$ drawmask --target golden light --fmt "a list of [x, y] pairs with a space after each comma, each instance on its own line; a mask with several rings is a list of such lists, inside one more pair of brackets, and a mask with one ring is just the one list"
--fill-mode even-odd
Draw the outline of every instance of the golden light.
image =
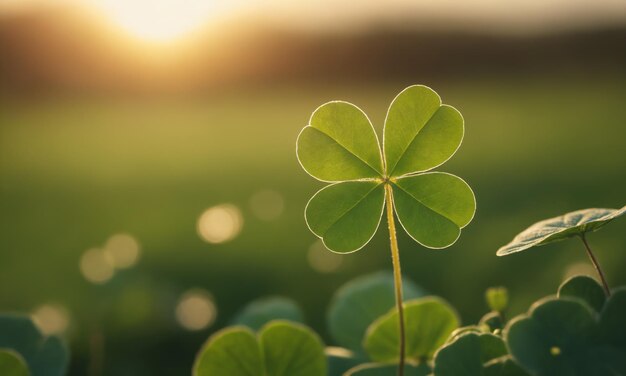
[[81, 257], [79, 265], [80, 270], [85, 279], [95, 284], [104, 284], [114, 276], [114, 267], [109, 257], [100, 249], [93, 248], [86, 251]]
[[315, 271], [322, 273], [329, 273], [337, 271], [343, 262], [343, 255], [337, 254], [330, 251], [324, 246], [322, 240], [317, 240], [308, 250], [307, 257], [309, 264]]
[[276, 219], [284, 212], [284, 200], [280, 193], [270, 190], [264, 190], [256, 193], [250, 198], [250, 207], [253, 214], [263, 221], [270, 221]]
[[121, 233], [111, 236], [107, 241], [104, 250], [105, 255], [110, 261], [115, 268], [120, 268], [120, 269], [132, 267], [138, 262], [140, 255], [140, 247], [138, 242], [132, 235]]
[[176, 309], [176, 318], [181, 326], [188, 330], [201, 330], [209, 326], [214, 322], [217, 315], [217, 309], [209, 293], [200, 289], [193, 289], [195, 290], [190, 290], [183, 294], [178, 303]]
[[197, 224], [197, 231], [201, 238], [210, 243], [222, 243], [234, 239], [240, 232], [243, 226], [243, 217], [240, 210], [235, 206], [231, 204], [224, 204], [212, 207], [206, 210], [200, 217]]
[[206, 0], [91, 0], [94, 6], [102, 10], [107, 18], [135, 37], [152, 42], [171, 42], [199, 29], [209, 21], [223, 11], [226, 2]]
[[44, 304], [34, 310], [31, 316], [35, 324], [44, 335], [56, 335], [63, 334], [67, 329], [69, 325], [69, 313], [63, 306], [55, 304]]

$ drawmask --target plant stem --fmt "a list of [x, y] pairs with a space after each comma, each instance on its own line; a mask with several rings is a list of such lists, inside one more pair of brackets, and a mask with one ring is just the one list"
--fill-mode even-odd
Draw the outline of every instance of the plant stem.
[[584, 232], [580, 237], [584, 244], [588, 255], [601, 280], [604, 289], [607, 296], [611, 295], [609, 287], [604, 274], [588, 243]]
[[399, 336], [400, 340], [399, 347], [399, 353], [398, 376], [403, 376], [404, 372], [405, 354], [405, 336], [403, 303], [402, 280], [398, 246], [397, 241], [393, 208], [393, 194], [391, 186], [388, 182], [385, 185], [385, 192], [387, 212], [387, 217], [390, 240], [390, 244], [392, 259], [394, 279], [395, 294], [396, 304], [398, 312], [399, 324]]

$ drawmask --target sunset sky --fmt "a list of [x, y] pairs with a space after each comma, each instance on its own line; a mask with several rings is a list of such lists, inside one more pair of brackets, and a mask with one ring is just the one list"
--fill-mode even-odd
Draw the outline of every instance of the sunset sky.
[[563, 28], [592, 26], [598, 24], [623, 24], [626, 20], [626, 6], [622, 0], [531, 0], [521, 1], [477, 0], [461, 2], [450, 0], [391, 0], [384, 2], [374, 1], [326, 0], [292, 2], [277, 0], [231, 0], [227, 2], [210, 0], [43, 0], [3, 0], [0, 4], [0, 13], [21, 12], [44, 7], [67, 6], [75, 7], [79, 6], [94, 12], [135, 37], [152, 41], [169, 41], [181, 38], [199, 28], [216, 21], [231, 19], [240, 16], [249, 16], [294, 27], [317, 30], [344, 28], [357, 28], [369, 25], [373, 18], [378, 23], [392, 22], [399, 19], [420, 20], [424, 26], [438, 28], [478, 26], [512, 32], [538, 32]]

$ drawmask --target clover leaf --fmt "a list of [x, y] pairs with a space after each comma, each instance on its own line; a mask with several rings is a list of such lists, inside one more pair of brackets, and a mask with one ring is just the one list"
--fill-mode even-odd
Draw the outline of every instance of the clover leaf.
[[[425, 297], [406, 302], [405, 306], [407, 341], [405, 351], [406, 357], [416, 362], [421, 362], [431, 359], [438, 348], [445, 343], [447, 339], [454, 330], [458, 328], [460, 321], [456, 312], [448, 303], [437, 297]], [[372, 323], [368, 329], [364, 342], [364, 346], [371, 359], [378, 362], [394, 362], [398, 360], [398, 334], [396, 330], [398, 321], [398, 310], [393, 310]]]
[[605, 225], [612, 220], [626, 213], [626, 205], [620, 209], [600, 209], [596, 208], [579, 210], [556, 217], [540, 221], [534, 224], [516, 236], [511, 242], [506, 245], [501, 247], [497, 252], [497, 256], [503, 256], [522, 251], [533, 247], [547, 244], [575, 236], [581, 236], [587, 232], [594, 231]]
[[603, 272], [586, 238], [587, 233], [597, 230], [614, 219], [626, 213], [626, 205], [620, 209], [601, 209], [597, 208], [585, 209], [567, 213], [563, 215], [538, 222], [528, 228], [517, 235], [511, 242], [506, 245], [501, 247], [497, 252], [497, 256], [503, 256], [522, 251], [537, 246], [548, 244], [557, 241], [576, 236], [580, 237], [585, 247], [586, 251], [600, 278], [604, 289], [607, 296], [610, 295], [610, 290]]
[[232, 376], [290, 376], [294, 375], [309, 376], [323, 376], [327, 374], [327, 365], [322, 342], [316, 334], [303, 325], [277, 320], [269, 323], [263, 327], [257, 336], [248, 328], [241, 326], [235, 326], [224, 329], [212, 335], [200, 351], [195, 361], [192, 375], [197, 376], [227, 375]]
[[471, 188], [460, 177], [440, 172], [426, 172], [442, 164], [454, 154], [460, 145], [464, 132], [464, 120], [460, 113], [451, 106], [443, 105], [439, 96], [430, 88], [419, 84], [404, 89], [392, 102], [384, 124], [383, 155], [374, 128], [366, 115], [357, 107], [347, 102], [333, 101], [320, 106], [312, 115], [308, 125], [300, 133], [297, 143], [297, 156], [303, 168], [317, 180], [336, 183], [321, 190], [311, 198], [305, 210], [306, 221], [312, 232], [322, 239], [327, 248], [335, 252], [344, 253], [356, 251], [368, 243], [378, 228], [385, 204], [393, 205], [400, 222], [408, 234], [419, 243], [429, 248], [446, 248], [458, 239], [461, 229], [471, 221], [475, 210], [475, 199]]
[[[360, 355], [364, 353], [362, 343], [368, 327], [377, 319], [394, 307], [394, 282], [392, 273], [384, 271], [355, 278], [340, 287], [334, 295], [327, 314], [328, 327], [330, 334], [338, 344]], [[417, 298], [425, 295], [424, 291], [409, 279], [403, 277], [404, 294], [407, 299]]]
[[[355, 367], [347, 371], [343, 376], [397, 376], [397, 365], [393, 365], [376, 363], [366, 363]], [[406, 364], [403, 369], [404, 375], [409, 376], [426, 376], [431, 375], [432, 369], [426, 364], [413, 365], [411, 364]]]
[[511, 321], [505, 330], [505, 337], [511, 354], [518, 364], [532, 375], [599, 375], [617, 375], [626, 374], [626, 328], [623, 324], [626, 316], [626, 289], [621, 288], [616, 290], [607, 300], [599, 314], [594, 311], [584, 300], [572, 297], [546, 298], [534, 304], [527, 315], [523, 315]]
[[486, 375], [487, 363], [495, 359], [506, 355], [507, 351], [504, 341], [499, 337], [492, 334], [484, 334], [469, 332], [457, 337], [437, 351], [434, 361], [434, 373], [438, 376], [481, 376]]
[[232, 322], [232, 325], [242, 325], [254, 330], [258, 330], [270, 321], [277, 320], [285, 320], [297, 323], [303, 323], [304, 321], [302, 310], [293, 300], [284, 297], [276, 296], [257, 299], [251, 302], [244, 307], [235, 317]]
[[599, 313], [606, 302], [606, 297], [602, 288], [593, 278], [583, 275], [579, 275], [570, 278], [559, 287], [558, 293], [557, 297], [575, 297], [583, 300], [592, 308]]
[[0, 349], [0, 375], [7, 376], [28, 376], [29, 372], [24, 360], [19, 354], [11, 350], [6, 350]]
[[28, 367], [31, 376], [60, 376], [66, 373], [67, 366], [69, 359], [68, 349], [64, 342], [58, 337], [54, 336], [44, 336], [35, 325], [30, 317], [24, 315], [2, 314], [0, 317], [0, 349], [9, 349], [20, 355]]

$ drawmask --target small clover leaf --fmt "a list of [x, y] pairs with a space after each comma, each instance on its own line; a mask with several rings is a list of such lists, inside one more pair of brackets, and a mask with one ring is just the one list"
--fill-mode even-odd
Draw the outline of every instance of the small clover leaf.
[[608, 298], [600, 313], [595, 312], [584, 300], [572, 297], [546, 298], [534, 304], [527, 315], [523, 315], [511, 321], [505, 330], [505, 337], [511, 354], [518, 364], [528, 372], [535, 375], [616, 375], [626, 374], [626, 331], [623, 323], [626, 316], [626, 289], [615, 289], [614, 294]]
[[29, 376], [29, 371], [23, 358], [17, 353], [11, 350], [0, 349], [0, 375], [7, 376]]
[[197, 355], [194, 365], [192, 375], [197, 376], [227, 375], [234, 376], [290, 376], [294, 375], [311, 376], [327, 376], [327, 363], [322, 342], [318, 336], [311, 330], [303, 325], [277, 320], [266, 324], [256, 336], [249, 328], [241, 326], [229, 327], [213, 334]]
[[434, 364], [434, 374], [438, 376], [485, 376], [487, 367], [487, 363], [497, 358], [507, 355], [506, 347], [504, 342], [500, 337], [490, 334], [483, 334], [470, 332], [457, 337], [452, 341], [439, 349], [435, 355]]
[[599, 313], [606, 302], [606, 297], [602, 288], [598, 282], [589, 276], [579, 275], [571, 278], [564, 282], [559, 288], [558, 293], [558, 297], [575, 297], [583, 300], [592, 308]]
[[460, 113], [451, 106], [443, 105], [439, 96], [430, 88], [419, 84], [404, 89], [393, 101], [388, 111], [384, 126], [383, 155], [374, 129], [366, 115], [358, 108], [350, 103], [335, 101], [320, 106], [313, 114], [308, 125], [300, 133], [297, 143], [297, 157], [303, 168], [317, 180], [336, 183], [321, 190], [310, 199], [304, 216], [311, 231], [322, 239], [327, 248], [335, 252], [344, 253], [356, 251], [366, 245], [378, 229], [385, 204], [392, 205], [402, 226], [413, 239], [426, 247], [436, 249], [448, 247], [458, 239], [460, 232], [473, 218], [476, 205], [473, 191], [461, 178], [442, 172], [426, 172], [442, 164], [454, 154], [460, 145], [464, 132], [464, 121]]
[[[406, 358], [418, 362], [431, 359], [438, 348], [444, 344], [453, 331], [459, 327], [460, 321], [456, 312], [448, 303], [437, 297], [425, 297], [406, 302], [404, 306], [407, 339], [405, 351]], [[364, 340], [364, 346], [371, 359], [378, 362], [397, 362], [399, 353], [398, 336], [398, 311], [394, 309], [371, 324]]]
[[[347, 371], [343, 376], [398, 376], [398, 365], [394, 364], [366, 363], [355, 367]], [[426, 376], [431, 375], [432, 370], [428, 365], [423, 363], [418, 365], [407, 364], [403, 367], [404, 369], [403, 374], [406, 376]]]
[[497, 252], [497, 256], [503, 256], [522, 251], [533, 247], [547, 244], [575, 236], [581, 236], [588, 232], [595, 231], [612, 220], [626, 213], [626, 205], [620, 209], [602, 209], [596, 208], [579, 210], [556, 217], [541, 221], [534, 224], [519, 234], [508, 244], [500, 248]]
[[[365, 354], [362, 345], [363, 339], [370, 324], [393, 308], [395, 300], [393, 274], [383, 271], [358, 277], [348, 282], [339, 288], [333, 297], [327, 313], [328, 328], [331, 336], [338, 344], [354, 352], [359, 356]], [[407, 277], [403, 278], [404, 295], [408, 300], [424, 296], [425, 292]]]
[[257, 299], [248, 304], [237, 314], [233, 320], [232, 325], [240, 325], [245, 326], [253, 330], [259, 330], [266, 324], [274, 320], [285, 320], [297, 323], [304, 323], [303, 313], [300, 307], [292, 300], [284, 297], [276, 296]]
[[60, 376], [65, 374], [69, 360], [68, 348], [62, 340], [56, 336], [44, 336], [36, 326], [30, 317], [24, 315], [2, 314], [0, 317], [0, 349], [7, 349], [12, 350], [20, 355], [28, 367], [31, 376]]

